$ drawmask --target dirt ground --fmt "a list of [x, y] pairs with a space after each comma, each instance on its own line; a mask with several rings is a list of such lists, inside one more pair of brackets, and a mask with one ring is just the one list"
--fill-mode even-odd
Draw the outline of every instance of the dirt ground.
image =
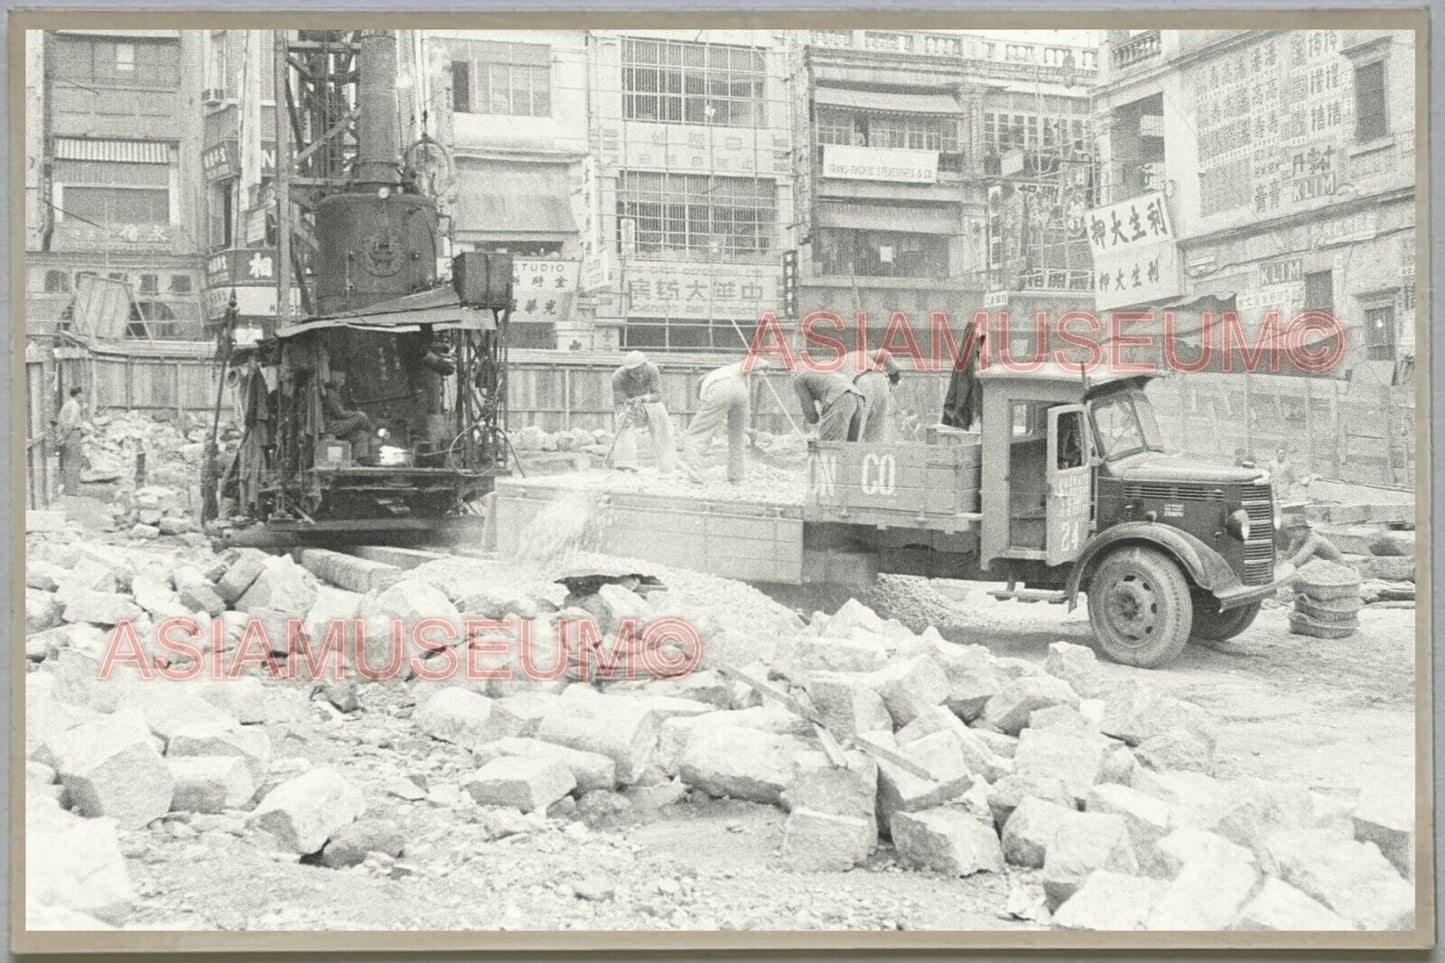
[[[274, 759], [335, 766], [364, 791], [370, 815], [395, 819], [408, 840], [400, 868], [389, 875], [362, 867], [334, 870], [300, 864], [293, 855], [273, 854], [235, 818], [197, 815], [175, 820], [169, 832], [139, 831], [122, 838], [140, 898], [130, 926], [143, 928], [262, 929], [976, 929], [1035, 926], [1008, 917], [1003, 908], [1013, 882], [1032, 874], [1017, 869], [957, 879], [901, 869], [883, 846], [867, 865], [846, 873], [795, 873], [777, 860], [785, 813], [771, 807], [684, 794], [666, 785], [604, 795], [562, 818], [520, 817], [478, 807], [403, 801], [385, 788], [400, 777], [430, 785], [455, 780], [471, 765], [465, 752], [421, 736], [409, 719], [413, 707], [405, 687], [370, 685], [361, 689], [362, 712], [317, 723], [303, 703], [294, 721], [269, 723]], [[1330, 794], [1385, 782], [1409, 785], [1413, 768], [1414, 610], [1366, 608], [1356, 637], [1328, 642], [1288, 634], [1285, 606], [1273, 603], [1227, 652], [1191, 647], [1173, 668], [1150, 672], [1109, 664], [1106, 671], [1122, 679], [1144, 676], [1205, 707], [1219, 720], [1218, 776], [1258, 775], [1304, 783]], [[979, 586], [934, 586], [911, 580], [881, 584], [872, 601], [885, 610], [890, 595], [904, 608], [925, 604], [948, 616], [938, 626], [950, 640], [987, 644], [995, 653], [1041, 662], [1053, 640], [1089, 643], [1086, 611], [991, 600]]]

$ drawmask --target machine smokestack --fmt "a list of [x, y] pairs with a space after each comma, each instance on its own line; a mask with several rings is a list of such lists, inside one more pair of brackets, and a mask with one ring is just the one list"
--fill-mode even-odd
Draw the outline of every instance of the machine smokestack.
[[363, 185], [394, 185], [398, 183], [399, 147], [397, 137], [397, 63], [396, 34], [391, 31], [365, 31], [360, 42], [358, 99], [360, 112], [358, 122], [358, 153], [354, 180]]

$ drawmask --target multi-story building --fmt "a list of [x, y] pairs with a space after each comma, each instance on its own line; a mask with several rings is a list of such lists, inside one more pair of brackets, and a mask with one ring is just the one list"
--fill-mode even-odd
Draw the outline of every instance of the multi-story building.
[[581, 293], [584, 263], [595, 261], [597, 240], [592, 197], [594, 168], [588, 158], [589, 61], [585, 31], [501, 31], [426, 31], [421, 39], [425, 72], [413, 106], [431, 118], [429, 133], [450, 150], [453, 167], [451, 187], [439, 200], [450, 221], [454, 248], [512, 254], [516, 299], [511, 318], [511, 341], [516, 347], [593, 347], [595, 308], [590, 294]]
[[[1100, 308], [1169, 307], [1187, 313], [1236, 311], [1246, 331], [1256, 332], [1268, 312], [1277, 311], [1283, 324], [1305, 308], [1329, 313], [1344, 324], [1346, 344], [1340, 371], [1389, 381], [1410, 365], [1414, 350], [1415, 206], [1415, 44], [1408, 31], [1319, 29], [1282, 31], [1119, 31], [1108, 34], [1094, 118], [1101, 131], [1102, 206], [1090, 216]], [[1130, 206], [1143, 215], [1141, 225], [1129, 226]], [[1124, 229], [1114, 234], [1115, 215]]]
[[42, 336], [69, 318], [78, 278], [89, 273], [128, 283], [133, 304], [131, 334], [161, 338], [201, 338], [201, 256], [204, 233], [201, 226], [201, 56], [196, 32], [169, 30], [54, 30], [27, 34], [26, 167], [27, 173], [26, 332]]
[[209, 323], [223, 319], [234, 296], [241, 326], [260, 329], [277, 314], [277, 224], [274, 201], [269, 192], [275, 172], [275, 115], [274, 32], [255, 30], [210, 30], [189, 32], [199, 35], [204, 71], [199, 96], [203, 130], [200, 153], [204, 181], [202, 246], [205, 257], [204, 307]]
[[1052, 46], [1028, 40], [959, 33], [815, 29], [802, 37], [798, 70], [806, 78], [799, 176], [808, 244], [802, 272], [800, 313], [824, 308], [847, 318], [866, 312], [870, 329], [883, 329], [900, 310], [919, 328], [936, 312], [946, 312], [956, 329], [981, 307], [1003, 308], [1024, 298], [1089, 297], [1090, 277], [1079, 217], [1090, 181], [1088, 86], [1093, 76], [1095, 49], [1088, 43]]
[[762, 312], [779, 310], [783, 251], [793, 247], [794, 226], [791, 159], [793, 118], [785, 34], [763, 30], [596, 31], [589, 34], [590, 150], [596, 165], [590, 173], [596, 215], [585, 243], [594, 253], [584, 258], [583, 283], [596, 296], [596, 345], [682, 351], [741, 350]]

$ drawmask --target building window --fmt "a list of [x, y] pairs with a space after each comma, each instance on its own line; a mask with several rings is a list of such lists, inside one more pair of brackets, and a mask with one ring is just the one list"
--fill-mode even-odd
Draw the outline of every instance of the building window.
[[1304, 274], [1304, 309], [1308, 311], [1317, 311], [1332, 315], [1334, 313], [1332, 272], [1328, 270]]
[[111, 39], [63, 37], [55, 40], [53, 76], [63, 84], [67, 81], [78, 84], [107, 86], [178, 88], [180, 79], [180, 50], [178, 41], [171, 39], [132, 38], [120, 42]]
[[552, 115], [551, 80], [551, 50], [547, 45], [483, 41], [455, 42], [452, 47], [452, 88], [453, 110], [460, 113], [518, 116], [548, 117]]
[[983, 140], [985, 153], [1002, 153], [1015, 148], [1038, 146], [1041, 130], [1043, 148], [1066, 148], [1081, 152], [1088, 150], [1092, 130], [1088, 120], [1075, 116], [1059, 116], [1011, 115], [1003, 113], [985, 112], [983, 116]]
[[942, 236], [883, 231], [868, 231], [834, 228], [820, 228], [818, 232], [818, 251], [819, 269], [823, 275], [837, 276], [941, 278], [948, 276], [948, 239]]
[[169, 292], [179, 294], [188, 294], [192, 292], [193, 288], [193, 281], [190, 275], [184, 274], [171, 274], [169, 282]]
[[817, 135], [819, 144], [830, 144], [939, 151], [953, 153], [959, 152], [959, 120], [953, 117], [934, 115], [889, 115], [855, 112], [834, 108], [819, 108], [817, 114]]
[[1386, 111], [1385, 62], [1381, 60], [1355, 67], [1356, 140], [1364, 142], [1385, 136], [1388, 132], [1388, 120]]
[[769, 180], [684, 174], [622, 171], [619, 181], [617, 206], [619, 250], [625, 255], [644, 257], [686, 257], [704, 260], [760, 259], [771, 251], [775, 229], [775, 183]]
[[49, 270], [45, 272], [44, 283], [44, 293], [68, 293], [70, 289], [70, 277], [65, 271], [55, 270]]
[[509, 254], [519, 258], [540, 259], [561, 259], [564, 244], [560, 241], [523, 240], [510, 240], [508, 241], [480, 241], [473, 243], [472, 250], [479, 252]]
[[737, 330], [729, 319], [652, 318], [627, 319], [621, 333], [621, 347], [625, 349], [647, 349], [681, 351], [711, 351], [735, 349], [738, 345]]
[[623, 116], [630, 120], [737, 127], [761, 127], [764, 122], [764, 57], [760, 50], [746, 47], [673, 41], [626, 38], [623, 45], [622, 64]]
[[158, 275], [151, 273], [142, 273], [139, 278], [139, 289], [140, 293], [153, 295], [159, 293], [159, 280]]
[[1394, 361], [1396, 356], [1396, 344], [1394, 310], [1393, 306], [1386, 305], [1365, 309], [1365, 336], [1367, 352], [1366, 359], [1373, 361]]
[[1005, 48], [1005, 59], [1009, 61], [1018, 62], [1029, 63], [1033, 62], [1034, 56], [1034, 49], [1032, 45], [1007, 44]]

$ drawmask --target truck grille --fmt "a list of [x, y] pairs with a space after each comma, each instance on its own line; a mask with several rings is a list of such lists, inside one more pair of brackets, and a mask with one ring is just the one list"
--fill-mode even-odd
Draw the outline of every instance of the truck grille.
[[1274, 559], [1274, 536], [1272, 491], [1269, 485], [1244, 485], [1241, 490], [1241, 505], [1250, 517], [1250, 539], [1244, 544], [1244, 566], [1243, 583], [1250, 585], [1268, 584], [1273, 577]]
[[1221, 491], [1218, 487], [1192, 483], [1154, 482], [1129, 482], [1123, 486], [1123, 497], [1178, 500], [1211, 500], [1219, 498]]

